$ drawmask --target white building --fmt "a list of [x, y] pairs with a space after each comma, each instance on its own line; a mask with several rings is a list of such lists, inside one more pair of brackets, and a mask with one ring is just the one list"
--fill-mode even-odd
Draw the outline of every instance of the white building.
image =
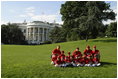
[[56, 26], [61, 26], [58, 24], [54, 23], [50, 23], [39, 21], [35, 21], [27, 23], [25, 20], [23, 23], [16, 23], [19, 27], [19, 29], [20, 27], [24, 35], [26, 40], [27, 40], [29, 44], [38, 44], [46, 42], [44, 41], [49, 41], [50, 40], [49, 35], [49, 31], [51, 30]]

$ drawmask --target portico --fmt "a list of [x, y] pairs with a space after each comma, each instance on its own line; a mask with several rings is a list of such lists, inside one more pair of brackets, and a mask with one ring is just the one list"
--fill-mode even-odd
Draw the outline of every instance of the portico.
[[48, 27], [34, 26], [29, 26], [28, 28], [27, 26], [26, 32], [27, 30], [26, 36], [26, 40], [27, 40], [29, 44], [38, 44], [43, 43], [43, 42], [48, 40], [48, 34], [49, 28]]

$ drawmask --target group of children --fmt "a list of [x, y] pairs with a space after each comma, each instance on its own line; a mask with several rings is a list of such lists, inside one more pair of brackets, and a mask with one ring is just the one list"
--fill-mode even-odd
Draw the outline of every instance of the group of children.
[[84, 51], [83, 56], [82, 54], [79, 50], [79, 48], [75, 48], [77, 49], [72, 53], [72, 56], [70, 52], [68, 52], [68, 56], [65, 56], [64, 51], [60, 51], [60, 46], [56, 46], [58, 47], [52, 51], [51, 60], [51, 64], [52, 64], [56, 67], [60, 67], [75, 66], [94, 66], [92, 67], [96, 66], [100, 66], [100, 54], [99, 50], [96, 49], [96, 46], [93, 46], [93, 50], [90, 49], [90, 45], [89, 47], [88, 45]]

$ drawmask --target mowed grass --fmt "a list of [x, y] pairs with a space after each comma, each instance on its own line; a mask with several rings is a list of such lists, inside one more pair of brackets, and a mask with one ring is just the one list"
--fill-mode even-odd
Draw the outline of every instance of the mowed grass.
[[[44, 45], [37, 45], [33, 46], [29, 45], [2, 45], [1, 48], [1, 55], [2, 59], [1, 66], [1, 77], [4, 78], [116, 78], [117, 76], [117, 38], [101, 38], [97, 39], [92, 39], [87, 42], [85, 42], [85, 40], [74, 41], [70, 42], [60, 43]], [[50, 59], [51, 51], [58, 45], [60, 45], [61, 46], [61, 50], [64, 50], [66, 55], [67, 55], [67, 52], [73, 52], [77, 46], [78, 47], [79, 47], [81, 52], [83, 53], [84, 48], [85, 50], [86, 45], [90, 45], [92, 49], [93, 44], [94, 46], [95, 44], [100, 51], [101, 53], [101, 64], [103, 64], [99, 67], [73, 67], [61, 68], [57, 68], [50, 64]]]

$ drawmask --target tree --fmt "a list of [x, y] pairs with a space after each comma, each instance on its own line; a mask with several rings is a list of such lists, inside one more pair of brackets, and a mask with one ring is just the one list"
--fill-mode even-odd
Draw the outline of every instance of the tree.
[[99, 29], [99, 31], [98, 36], [101, 37], [105, 37], [106, 35], [106, 33], [105, 33], [108, 26], [109, 25], [105, 25]]
[[50, 39], [52, 43], [63, 42], [65, 41], [64, 34], [64, 30], [61, 29], [63, 28], [55, 26], [54, 29], [51, 30], [49, 34]]
[[[84, 39], [86, 39], [87, 42], [88, 38], [96, 38], [98, 36], [99, 30], [100, 28], [104, 26], [102, 22], [104, 20], [110, 19], [113, 20], [115, 19], [115, 14], [109, 7], [111, 6], [103, 1], [68, 1], [64, 4], [62, 4], [60, 11], [60, 12], [62, 15], [62, 20], [64, 21], [63, 25], [63, 29], [64, 28], [67, 30], [69, 30], [73, 28], [79, 28], [82, 33], [79, 33], [84, 36], [82, 37], [83, 36], [79, 36]], [[85, 34], [82, 34], [83, 33]]]
[[25, 38], [23, 34], [23, 33], [20, 28], [17, 28], [19, 27], [15, 24], [11, 24], [9, 23], [6, 25], [1, 25], [1, 42], [5, 44], [26, 44]]
[[117, 22], [114, 22], [110, 23], [111, 24], [107, 27], [106, 34], [108, 36], [113, 37], [117, 37]]
[[68, 41], [77, 41], [77, 40], [81, 38], [79, 38], [80, 32], [81, 31], [77, 28], [74, 28], [70, 30], [70, 33], [68, 33], [67, 40]]

